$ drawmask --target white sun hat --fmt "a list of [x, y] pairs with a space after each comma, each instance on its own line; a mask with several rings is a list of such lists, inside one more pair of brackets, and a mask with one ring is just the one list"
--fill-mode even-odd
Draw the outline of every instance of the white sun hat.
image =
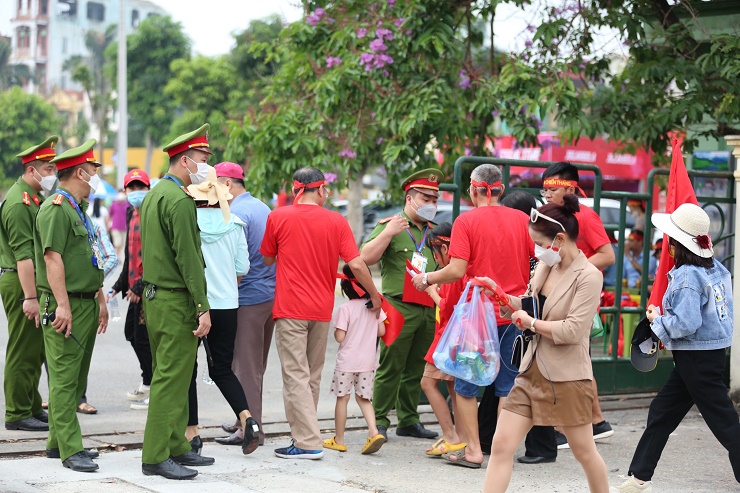
[[713, 251], [711, 239], [709, 232], [710, 220], [708, 215], [701, 207], [688, 203], [680, 205], [672, 214], [661, 213], [653, 214], [651, 218], [652, 224], [695, 254], [703, 258], [709, 258], [713, 256]]

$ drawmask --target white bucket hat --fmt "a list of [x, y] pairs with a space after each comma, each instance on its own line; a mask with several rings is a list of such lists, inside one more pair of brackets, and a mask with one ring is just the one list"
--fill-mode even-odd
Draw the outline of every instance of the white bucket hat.
[[660, 213], [651, 215], [652, 224], [695, 254], [703, 258], [709, 258], [713, 256], [712, 242], [709, 233], [710, 220], [708, 215], [701, 207], [688, 203], [680, 205], [672, 214]]
[[206, 180], [199, 184], [192, 184], [187, 187], [187, 190], [196, 201], [207, 201], [209, 205], [214, 205], [218, 202], [224, 218], [224, 222], [228, 223], [230, 216], [230, 209], [228, 201], [234, 197], [229, 193], [228, 188], [217, 180], [217, 173], [214, 167], [209, 166], [208, 173]]

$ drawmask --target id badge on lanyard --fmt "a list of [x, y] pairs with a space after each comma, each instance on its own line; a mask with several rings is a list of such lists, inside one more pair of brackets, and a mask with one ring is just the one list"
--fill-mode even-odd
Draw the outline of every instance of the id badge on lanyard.
[[91, 247], [93, 254], [92, 261], [94, 266], [98, 268], [99, 270], [103, 270], [103, 263], [102, 253], [99, 245], [97, 241], [92, 243]]
[[425, 273], [428, 259], [420, 253], [414, 250], [411, 261], [412, 266], [421, 273]]

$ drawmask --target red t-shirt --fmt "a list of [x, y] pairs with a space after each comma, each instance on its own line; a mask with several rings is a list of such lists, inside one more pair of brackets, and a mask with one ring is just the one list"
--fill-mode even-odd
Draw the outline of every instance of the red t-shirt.
[[269, 214], [260, 250], [263, 256], [276, 257], [276, 282], [273, 318], [286, 318], [302, 320], [331, 321], [334, 303], [336, 279], [339, 256], [347, 263], [360, 255], [347, 220], [340, 214], [315, 205], [300, 204], [275, 209]]
[[578, 221], [579, 229], [579, 236], [576, 242], [577, 247], [582, 251], [587, 258], [591, 257], [595, 254], [596, 250], [602, 246], [611, 243], [607, 235], [602, 221], [598, 214], [592, 209], [586, 206], [581, 204], [580, 211], [575, 214]]
[[455, 306], [459, 300], [465, 287], [466, 282], [462, 279], [455, 282], [441, 285], [439, 293], [441, 299], [439, 307], [439, 321], [436, 323], [434, 339], [425, 357], [425, 361], [429, 362], [430, 364], [434, 365], [433, 354], [444, 331], [454, 311]]
[[[534, 257], [534, 244], [529, 234], [528, 227], [529, 217], [521, 211], [503, 206], [483, 206], [467, 212], [458, 217], [453, 226], [449, 253], [450, 257], [459, 258], [468, 262], [466, 277], [484, 276], [493, 279], [507, 293], [516, 297], [526, 291], [530, 277], [530, 257]], [[510, 321], [501, 317], [497, 310], [497, 325], [508, 324]]]

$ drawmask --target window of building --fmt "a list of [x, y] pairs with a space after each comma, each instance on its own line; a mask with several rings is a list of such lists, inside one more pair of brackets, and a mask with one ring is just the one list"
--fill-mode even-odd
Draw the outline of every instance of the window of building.
[[131, 11], [131, 25], [133, 28], [137, 28], [140, 22], [140, 18], [139, 11], [135, 9]]
[[103, 4], [95, 2], [87, 2], [87, 18], [90, 20], [103, 22], [105, 18], [105, 7]]
[[58, 14], [62, 16], [71, 17], [75, 17], [77, 13], [77, 0], [58, 0], [57, 9]]
[[22, 8], [22, 0], [18, 0], [17, 5], [17, 15], [20, 15]]
[[46, 27], [40, 27], [38, 33], [38, 39], [37, 44], [39, 49], [42, 56], [47, 56], [47, 31]]
[[36, 72], [35, 77], [38, 84], [41, 88], [44, 92], [46, 88], [46, 65], [42, 64], [37, 64], [35, 72]]
[[30, 47], [30, 27], [20, 27], [18, 30], [18, 36], [17, 45], [19, 49], [26, 49]]
[[159, 14], [152, 12], [151, 12], [147, 14], [147, 18], [155, 17], [159, 16]]
[[47, 0], [40, 0], [39, 5], [39, 15], [43, 16], [47, 16], [48, 14], [48, 5], [49, 1]]

